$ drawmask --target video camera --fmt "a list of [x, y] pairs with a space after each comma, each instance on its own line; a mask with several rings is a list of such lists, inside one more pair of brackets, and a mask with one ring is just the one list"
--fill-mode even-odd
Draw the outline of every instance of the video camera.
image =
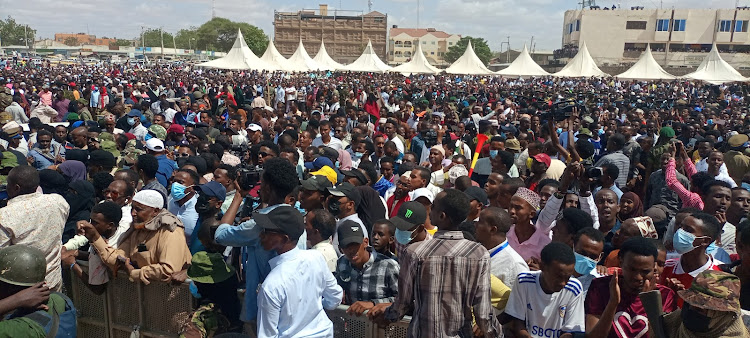
[[547, 120], [552, 119], [555, 121], [562, 121], [572, 116], [575, 107], [581, 115], [587, 111], [585, 106], [573, 100], [567, 100], [565, 101], [561, 101], [553, 104], [552, 109], [549, 111], [544, 112], [539, 116], [543, 119]]

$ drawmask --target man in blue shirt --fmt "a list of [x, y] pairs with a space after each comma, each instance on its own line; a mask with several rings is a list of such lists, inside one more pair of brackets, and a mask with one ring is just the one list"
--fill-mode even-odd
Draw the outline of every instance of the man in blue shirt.
[[[253, 218], [238, 225], [234, 225], [234, 219], [244, 198], [248, 193], [238, 185], [235, 197], [215, 233], [215, 241], [221, 245], [237, 247], [242, 247], [246, 253], [245, 268], [246, 291], [243, 305], [243, 309], [240, 319], [254, 327], [258, 313], [257, 295], [256, 291], [265, 278], [271, 272], [270, 260], [278, 255], [276, 251], [266, 250], [261, 246], [260, 235], [262, 231], [261, 227], [256, 225], [256, 220]], [[259, 192], [261, 200], [268, 207], [258, 210], [255, 214], [266, 214], [281, 206], [285, 206], [285, 197], [291, 193], [299, 184], [295, 168], [288, 160], [281, 158], [272, 158], [265, 162]], [[306, 236], [303, 232], [297, 241], [297, 248], [306, 249]]]
[[169, 159], [166, 155], [166, 149], [162, 140], [156, 138], [152, 138], [146, 141], [146, 145], [147, 153], [151, 154], [155, 156], [159, 164], [156, 176], [157, 181], [163, 186], [167, 188], [169, 179], [171, 178], [173, 173], [178, 167], [175, 161]]

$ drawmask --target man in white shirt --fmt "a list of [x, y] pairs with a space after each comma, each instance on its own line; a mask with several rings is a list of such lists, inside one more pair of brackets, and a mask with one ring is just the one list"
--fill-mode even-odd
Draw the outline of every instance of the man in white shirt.
[[335, 273], [338, 257], [336, 252], [330, 241], [331, 237], [335, 233], [337, 228], [335, 218], [329, 211], [322, 209], [316, 209], [314, 210], [308, 210], [305, 216], [305, 228], [308, 240], [308, 247], [321, 253], [323, 256], [330, 271]]
[[575, 270], [575, 256], [573, 251], [568, 245], [557, 242], [553, 242], [544, 247], [541, 253], [541, 271], [525, 272], [518, 275], [517, 283], [511, 294], [504, 312], [514, 318], [510, 322], [510, 329], [516, 337], [559, 337], [565, 333], [584, 333], [585, 329], [584, 297], [581, 284], [576, 278], [571, 277]]
[[330, 147], [337, 150], [343, 150], [343, 144], [338, 138], [332, 137], [330, 133], [332, 129], [331, 125], [332, 125], [331, 121], [327, 120], [323, 120], [325, 121], [320, 121], [319, 130], [320, 131], [319, 136], [315, 138], [312, 142], [312, 146], [316, 147], [325, 146]]
[[289, 82], [288, 88], [287, 86], [284, 90], [286, 97], [286, 110], [287, 114], [290, 110], [292, 102], [296, 102], [297, 98], [297, 91], [295, 87], [290, 83]]
[[258, 290], [258, 315], [257, 319], [258, 329], [257, 336], [261, 338], [266, 337], [333, 337], [333, 324], [323, 309], [332, 310], [342, 303], [343, 291], [328, 268], [322, 255], [314, 251], [302, 251], [297, 248], [297, 241], [305, 231], [303, 217], [294, 207], [283, 205], [265, 214], [259, 213], [253, 215], [257, 225], [262, 228], [260, 243], [264, 250], [276, 252], [280, 255], [269, 260], [271, 270]]
[[475, 223], [476, 225], [476, 239], [490, 252], [491, 268], [491, 273], [512, 290], [515, 289], [518, 276], [521, 272], [529, 271], [529, 267], [523, 259], [509, 244], [506, 238], [506, 234], [510, 229], [512, 222], [508, 212], [498, 207], [489, 207], [480, 213], [479, 221]]
[[145, 142], [145, 137], [148, 133], [148, 129], [142, 125], [140, 119], [141, 113], [138, 109], [133, 109], [128, 113], [128, 117], [127, 119], [128, 123], [131, 127], [129, 132], [136, 136], [137, 141]]

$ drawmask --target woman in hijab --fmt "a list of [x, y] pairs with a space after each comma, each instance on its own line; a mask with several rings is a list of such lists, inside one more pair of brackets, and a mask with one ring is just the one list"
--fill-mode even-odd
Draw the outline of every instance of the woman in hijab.
[[368, 231], [368, 233], [371, 233], [373, 224], [376, 220], [386, 219], [386, 210], [385, 205], [379, 194], [372, 187], [365, 185], [354, 187], [361, 194], [361, 201], [357, 207], [357, 212], [361, 220]]
[[339, 167], [340, 170], [351, 170], [352, 166], [352, 161], [351, 156], [348, 151], [339, 149], [338, 151], [339, 155], [338, 157]]
[[40, 182], [40, 186], [44, 194], [50, 194], [55, 193], [60, 195], [65, 196], [68, 190], [68, 184], [65, 177], [57, 171], [49, 169], [46, 169], [39, 171]]
[[86, 176], [87, 170], [85, 164], [79, 161], [73, 160], [68, 160], [57, 166], [57, 171], [61, 173], [66, 179], [70, 183], [82, 180], [86, 180]]
[[77, 227], [77, 222], [81, 220], [86, 220], [87, 222], [90, 218], [90, 213], [95, 203], [95, 197], [96, 195], [94, 186], [89, 182], [85, 180], [79, 180], [70, 183], [68, 186], [69, 188], [65, 198], [70, 206], [70, 212], [64, 228], [62, 242], [65, 243], [76, 235]]
[[640, 198], [635, 193], [631, 192], [626, 192], [620, 199], [620, 211], [618, 217], [622, 223], [623, 222], [628, 219], [636, 217], [640, 217], [644, 215], [643, 205]]

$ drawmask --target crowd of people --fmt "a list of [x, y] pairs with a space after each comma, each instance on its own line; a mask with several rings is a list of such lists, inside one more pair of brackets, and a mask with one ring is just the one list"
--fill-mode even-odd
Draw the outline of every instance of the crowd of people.
[[[409, 337], [750, 337], [742, 314], [750, 308], [750, 238], [750, 124], [748, 84], [712, 85], [682, 81], [664, 82], [545, 78], [515, 79], [476, 76], [339, 73], [285, 73], [221, 71], [189, 67], [72, 66], [29, 67], [8, 63], [0, 72], [0, 181], [5, 187], [0, 200], [0, 337], [43, 337], [66, 331], [75, 336], [75, 308], [67, 296], [66, 279], [78, 279], [95, 293], [102, 293], [118, 271], [134, 283], [188, 283], [199, 304], [181, 333], [186, 337], [209, 337], [229, 331], [259, 337], [333, 337], [334, 326], [326, 313], [344, 303], [348, 313], [384, 326], [410, 316]], [[649, 316], [638, 294], [651, 291], [660, 293], [662, 317]]]

